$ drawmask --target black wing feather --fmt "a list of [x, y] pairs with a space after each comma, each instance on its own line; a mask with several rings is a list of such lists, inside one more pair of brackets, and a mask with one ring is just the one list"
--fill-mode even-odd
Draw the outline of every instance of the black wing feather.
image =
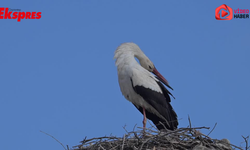
[[[178, 125], [177, 116], [175, 112], [170, 104], [170, 96], [168, 95], [172, 95], [164, 86], [162, 83], [158, 82], [157, 82], [161, 89], [162, 89], [163, 93], [160, 93], [145, 87], [141, 86], [134, 86], [131, 78], [132, 86], [136, 93], [143, 97], [145, 101], [158, 111], [168, 122], [168, 123], [163, 119], [152, 113], [147, 110], [145, 110], [146, 112], [146, 117], [152, 121], [156, 126], [159, 130], [164, 129], [164, 127], [158, 122], [162, 122], [166, 128], [172, 130], [176, 129]], [[136, 106], [136, 107], [143, 115], [143, 108], [140, 106]]]

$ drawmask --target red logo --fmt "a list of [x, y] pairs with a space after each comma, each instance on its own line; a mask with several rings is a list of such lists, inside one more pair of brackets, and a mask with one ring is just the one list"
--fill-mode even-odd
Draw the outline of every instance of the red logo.
[[233, 12], [232, 8], [231, 8], [228, 6], [224, 4], [222, 4], [222, 5], [216, 8], [215, 11], [215, 18], [218, 20], [231, 20], [233, 17]]
[[41, 17], [41, 12], [18, 12], [12, 11], [12, 9], [0, 7], [0, 19], [17, 19], [18, 23], [19, 22], [23, 19], [40, 19]]

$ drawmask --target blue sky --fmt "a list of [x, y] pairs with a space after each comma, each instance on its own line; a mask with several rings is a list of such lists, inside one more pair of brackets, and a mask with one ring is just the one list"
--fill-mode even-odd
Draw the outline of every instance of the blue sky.
[[[154, 63], [158, 70], [169, 82], [174, 89], [173, 93], [176, 99], [171, 102], [178, 115], [180, 127], [188, 127], [188, 114], [191, 118], [192, 125], [196, 127], [203, 126], [213, 127], [216, 122], [217, 126], [210, 136], [218, 139], [227, 138], [234, 144], [239, 146], [243, 140], [240, 135], [250, 135], [249, 125], [250, 101], [249, 89], [250, 81], [250, 46], [249, 42], [250, 30], [250, 19], [235, 19], [228, 21], [219, 21], [215, 19], [215, 8], [225, 3], [233, 9], [250, 9], [250, 2], [246, 0], [242, 1], [167, 1], [163, 0], [155, 1], [132, 0], [122, 1], [113, 0], [107, 1], [82, 0], [60, 1], [25, 1], [10, 0], [1, 3], [1, 7], [8, 7], [12, 9], [20, 9], [25, 12], [30, 11], [42, 12], [41, 19], [37, 20], [0, 20], [1, 33], [0, 40], [1, 45], [0, 52], [0, 114], [1, 124], [0, 133], [1, 149], [10, 150], [14, 147], [20, 149], [62, 149], [61, 145], [49, 137], [38, 131], [42, 130], [54, 136], [62, 143], [71, 147], [78, 144], [86, 135], [88, 138], [113, 134], [121, 137], [125, 132], [122, 127], [126, 125], [128, 130], [132, 130], [135, 124], [142, 126], [143, 117], [137, 109], [123, 97], [120, 91], [117, 78], [117, 73], [113, 57], [115, 49], [123, 42], [135, 42]], [[210, 132], [201, 130], [205, 134]]]

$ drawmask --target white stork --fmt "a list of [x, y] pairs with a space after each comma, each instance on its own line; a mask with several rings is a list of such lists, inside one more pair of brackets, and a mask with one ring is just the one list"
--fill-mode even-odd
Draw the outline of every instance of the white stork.
[[[145, 130], [147, 118], [151, 120], [156, 126], [159, 130], [164, 129], [164, 125], [168, 130], [173, 130], [177, 128], [178, 124], [177, 116], [175, 112], [170, 104], [171, 100], [169, 95], [173, 95], [165, 88], [164, 84], [171, 89], [172, 89], [169, 85], [167, 80], [158, 72], [154, 65], [149, 59], [135, 43], [123, 43], [116, 49], [114, 58], [116, 59], [115, 65], [116, 64], [118, 72], [118, 79], [121, 91], [124, 96], [128, 101], [132, 102], [137, 109], [143, 114], [143, 126]], [[139, 60], [140, 64], [136, 61], [135, 57]], [[150, 73], [153, 72], [156, 76]]]

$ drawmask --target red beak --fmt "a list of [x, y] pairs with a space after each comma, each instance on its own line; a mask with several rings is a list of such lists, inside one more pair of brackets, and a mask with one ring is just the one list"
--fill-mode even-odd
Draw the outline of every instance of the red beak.
[[167, 80], [160, 74], [156, 68], [154, 68], [153, 72], [156, 76], [158, 80], [159, 80], [163, 83], [168, 87], [173, 90], [173, 89], [169, 84]]

